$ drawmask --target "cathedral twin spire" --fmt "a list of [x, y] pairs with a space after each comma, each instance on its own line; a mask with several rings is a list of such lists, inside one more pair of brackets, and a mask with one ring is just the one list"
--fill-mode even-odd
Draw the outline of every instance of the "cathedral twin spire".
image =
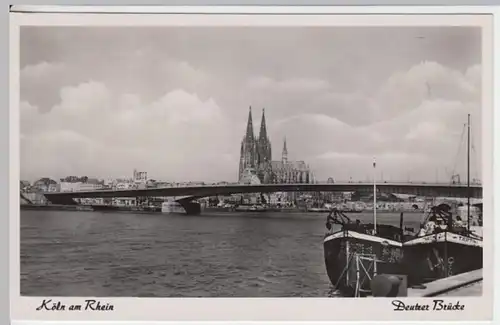
[[265, 110], [263, 107], [262, 112], [262, 114], [260, 130], [259, 135], [259, 140], [264, 139], [268, 139], [266, 125], [265, 114]]
[[[249, 108], [249, 112], [246, 131], [245, 139], [249, 140], [251, 139], [255, 139], [254, 135], [253, 122], [252, 114], [252, 110], [251, 105]], [[263, 108], [262, 111], [262, 116], [259, 135], [258, 140], [261, 140], [268, 139], [267, 132], [265, 114], [265, 108]]]
[[[244, 140], [249, 148], [251, 143], [255, 143], [255, 148], [259, 157], [257, 157], [260, 163], [271, 160], [271, 145], [267, 133], [266, 121], [265, 116], [265, 108], [262, 109], [262, 115], [259, 135], [258, 138], [254, 136], [253, 120], [252, 115], [252, 109], [250, 105], [245, 137]], [[282, 161], [286, 163], [288, 156], [286, 137], [284, 139], [282, 154]], [[244, 143], [242, 141], [242, 151], [244, 147]]]
[[265, 116], [265, 109], [262, 110], [262, 117], [258, 139], [254, 134], [252, 113], [252, 109], [250, 105], [249, 109], [246, 133], [241, 144], [240, 169], [240, 176], [245, 168], [256, 168], [267, 162], [271, 161], [271, 145], [268, 137]]
[[251, 105], [249, 108], [249, 112], [247, 125], [246, 132], [246, 140], [249, 141], [254, 139], [253, 128], [253, 123], [252, 116]]
[[249, 173], [257, 176], [262, 183], [289, 182], [310, 183], [310, 173], [308, 165], [306, 170], [302, 167], [296, 167], [288, 162], [288, 154], [286, 137], [283, 141], [283, 147], [281, 161], [272, 161], [271, 143], [268, 135], [265, 114], [265, 109], [262, 109], [262, 115], [260, 129], [258, 138], [254, 133], [252, 113], [252, 109], [250, 105], [249, 110], [246, 131], [241, 143], [241, 148], [239, 170], [239, 181], [245, 180]]

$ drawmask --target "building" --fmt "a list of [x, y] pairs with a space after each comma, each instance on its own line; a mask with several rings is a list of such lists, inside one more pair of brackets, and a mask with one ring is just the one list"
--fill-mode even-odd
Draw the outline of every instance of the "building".
[[303, 161], [288, 161], [288, 154], [286, 139], [285, 138], [282, 153], [282, 159], [278, 161], [272, 161], [269, 163], [262, 166], [261, 167], [263, 171], [264, 183], [312, 183], [311, 173], [308, 165]]
[[258, 137], [254, 136], [253, 127], [252, 111], [250, 106], [249, 111], [246, 132], [241, 143], [239, 170], [239, 175], [238, 179], [240, 183], [248, 183], [252, 177], [249, 175], [255, 175], [262, 184], [281, 183], [312, 183], [312, 174], [308, 165], [303, 161], [292, 161], [288, 160], [288, 151], [286, 139], [284, 139], [281, 160], [272, 161], [272, 149], [270, 140], [267, 134], [266, 120], [264, 108], [262, 111], [262, 118]]
[[258, 185], [262, 183], [258, 176], [257, 175], [257, 171], [253, 168], [249, 168], [249, 167], [244, 169], [239, 181], [240, 184], [253, 185]]
[[110, 203], [114, 206], [136, 206], [137, 204], [137, 198], [132, 198], [124, 197], [126, 198], [117, 197], [116, 198], [112, 198], [112, 203]]
[[104, 181], [96, 178], [90, 178], [86, 176], [81, 177], [69, 176], [65, 178], [62, 178], [59, 187], [59, 191], [64, 192], [72, 192], [87, 191], [91, 191], [100, 190], [104, 188]]
[[126, 190], [133, 189], [134, 187], [134, 185], [132, 183], [128, 182], [119, 182], [121, 183], [117, 183], [113, 188], [115, 190]]
[[45, 205], [49, 203], [45, 196], [44, 197], [43, 193], [37, 192], [29, 192], [27, 193], [23, 193], [23, 195], [21, 198], [20, 203], [23, 204], [34, 204]]
[[75, 192], [79, 191], [79, 185], [82, 183], [78, 182], [61, 182], [60, 185], [60, 191], [63, 192]]
[[[240, 155], [239, 174], [238, 180], [241, 182], [242, 178], [249, 174], [249, 170], [255, 170], [257, 173], [257, 167], [261, 165], [261, 163], [269, 159], [270, 161], [271, 153], [271, 148], [266, 129], [264, 110], [263, 111], [263, 120], [262, 120], [259, 138], [255, 138], [254, 133], [253, 122], [251, 108], [250, 106], [249, 111], [246, 132], [241, 143]], [[269, 149], [266, 152], [261, 148], [264, 143], [266, 148]]]
[[134, 183], [147, 183], [148, 179], [147, 174], [147, 172], [145, 172], [137, 171], [135, 168], [133, 171], [133, 179]]
[[22, 180], [20, 180], [20, 190], [27, 190], [31, 185], [32, 184], [28, 181]]
[[33, 187], [35, 191], [48, 192], [53, 192], [57, 191], [58, 186], [56, 181], [46, 177], [40, 179], [33, 183]]
[[77, 183], [77, 191], [83, 191], [81, 192], [87, 191], [91, 191], [100, 190], [104, 187], [103, 186], [102, 184], [86, 183]]

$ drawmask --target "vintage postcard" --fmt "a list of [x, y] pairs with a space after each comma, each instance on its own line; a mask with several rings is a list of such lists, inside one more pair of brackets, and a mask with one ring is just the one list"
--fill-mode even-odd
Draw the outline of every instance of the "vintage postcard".
[[11, 143], [11, 307], [13, 320], [279, 320], [291, 321], [430, 320], [487, 320], [492, 318], [493, 288], [492, 95], [493, 17], [486, 14], [413, 13], [393, 10], [390, 14], [311, 9], [301, 14], [275, 8], [209, 9], [210, 13], [188, 13], [171, 8], [169, 13], [135, 13], [57, 12], [51, 9], [43, 13], [13, 8], [11, 15]]

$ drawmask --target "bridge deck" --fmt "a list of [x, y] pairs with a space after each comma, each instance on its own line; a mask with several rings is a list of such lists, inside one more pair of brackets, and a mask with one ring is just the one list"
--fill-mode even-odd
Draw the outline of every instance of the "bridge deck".
[[[356, 191], [369, 193], [373, 191], [373, 184], [369, 183], [351, 183], [332, 183], [310, 184], [305, 183], [293, 184], [270, 184], [248, 185], [239, 184], [221, 185], [185, 186], [140, 189], [116, 190], [100, 190], [84, 192], [60, 192], [44, 193], [48, 199], [79, 198], [106, 197], [149, 197], [153, 196], [164, 197], [180, 197], [178, 196], [191, 197], [186, 199], [194, 199], [208, 196], [247, 193], [293, 192], [331, 192], [340, 191], [345, 192], [352, 191]], [[469, 189], [463, 184], [409, 183], [387, 183], [377, 184], [377, 188], [380, 193], [392, 193], [407, 194], [420, 196], [467, 197], [469, 193], [472, 198], [482, 198], [482, 185], [474, 185]]]

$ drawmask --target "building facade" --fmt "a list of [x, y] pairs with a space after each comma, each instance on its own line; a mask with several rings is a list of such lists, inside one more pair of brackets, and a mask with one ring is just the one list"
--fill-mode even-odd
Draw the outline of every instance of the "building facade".
[[265, 114], [265, 109], [262, 110], [262, 118], [258, 137], [254, 136], [253, 127], [252, 111], [250, 106], [247, 124], [246, 132], [241, 143], [239, 171], [239, 175], [238, 179], [240, 183], [248, 183], [249, 175], [254, 175], [259, 179], [262, 184], [283, 183], [313, 183], [313, 178], [309, 166], [303, 161], [292, 161], [288, 160], [288, 151], [286, 139], [284, 139], [281, 160], [272, 161], [272, 149], [270, 140], [267, 133]]
[[104, 182], [96, 178], [88, 178], [87, 176], [81, 177], [67, 176], [69, 177], [63, 178], [59, 184], [59, 191], [64, 192], [72, 192], [87, 191], [91, 191], [100, 190], [104, 188]]
[[58, 185], [56, 181], [52, 179], [45, 177], [40, 179], [33, 183], [32, 187], [34, 191], [47, 192], [54, 192], [58, 191]]
[[137, 171], [135, 168], [133, 171], [133, 179], [134, 183], [147, 183], [148, 179], [147, 172], [145, 172]]

